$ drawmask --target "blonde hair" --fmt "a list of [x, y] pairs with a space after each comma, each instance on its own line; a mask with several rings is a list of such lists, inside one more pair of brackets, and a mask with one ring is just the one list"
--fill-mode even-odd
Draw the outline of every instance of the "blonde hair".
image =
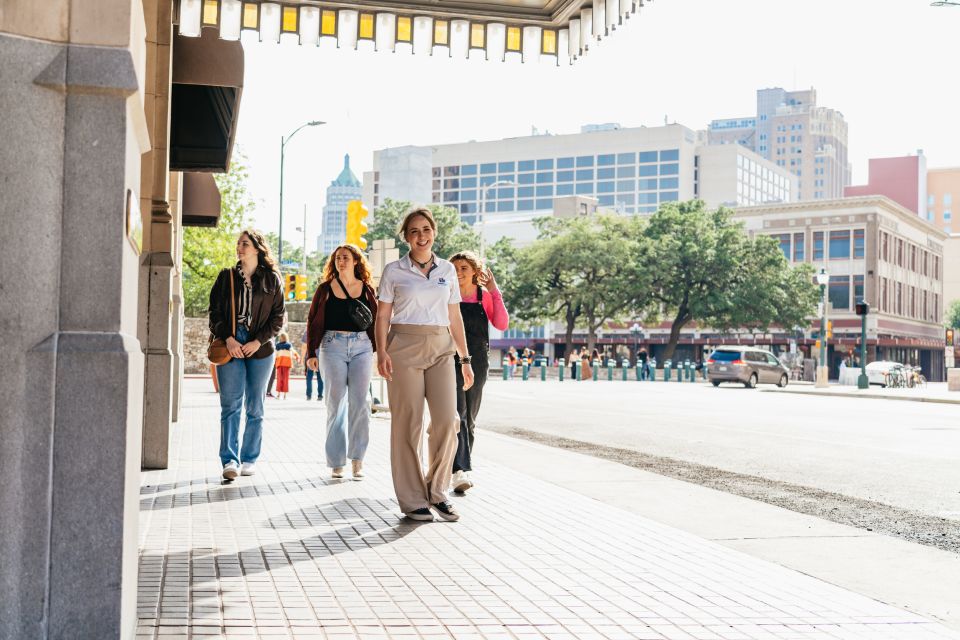
[[473, 268], [475, 272], [472, 279], [472, 284], [479, 284], [479, 277], [484, 268], [483, 262], [478, 255], [471, 251], [459, 251], [448, 259], [452, 263], [459, 260], [467, 262]]
[[281, 331], [278, 335], [278, 339], [279, 338], [281, 342], [289, 342], [288, 338], [289, 338], [288, 334], [285, 332]]

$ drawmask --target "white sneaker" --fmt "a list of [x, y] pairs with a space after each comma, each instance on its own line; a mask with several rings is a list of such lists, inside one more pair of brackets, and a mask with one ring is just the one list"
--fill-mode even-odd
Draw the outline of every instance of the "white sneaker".
[[245, 476], [253, 476], [256, 472], [256, 467], [255, 463], [251, 462], [243, 462], [240, 468], [240, 475]]
[[464, 493], [473, 486], [473, 482], [469, 478], [467, 474], [461, 470], [453, 474], [451, 481], [451, 485], [456, 493]]
[[234, 480], [238, 476], [239, 470], [237, 463], [233, 461], [230, 461], [223, 467], [222, 476], [225, 479], [230, 480]]

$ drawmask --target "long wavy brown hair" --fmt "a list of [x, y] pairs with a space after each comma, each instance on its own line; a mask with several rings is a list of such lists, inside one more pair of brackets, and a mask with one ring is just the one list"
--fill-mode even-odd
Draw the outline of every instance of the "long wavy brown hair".
[[259, 231], [252, 229], [245, 229], [239, 235], [246, 235], [250, 239], [251, 243], [258, 252], [258, 267], [275, 272], [279, 275], [279, 270], [273, 257], [269, 246], [265, 238]]
[[355, 259], [354, 272], [355, 277], [366, 285], [372, 286], [372, 274], [370, 265], [366, 258], [361, 251], [356, 245], [347, 243], [337, 246], [335, 250], [331, 252], [323, 272], [322, 283], [327, 283], [335, 279], [338, 274], [335, 262], [337, 253], [342, 249], [348, 250]]

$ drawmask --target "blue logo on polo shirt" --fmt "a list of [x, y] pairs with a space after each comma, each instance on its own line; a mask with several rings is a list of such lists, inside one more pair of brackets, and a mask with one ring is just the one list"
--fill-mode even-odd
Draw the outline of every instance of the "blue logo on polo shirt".
[[446, 280], [442, 277], [438, 279], [438, 284], [440, 285], [444, 285], [446, 284]]

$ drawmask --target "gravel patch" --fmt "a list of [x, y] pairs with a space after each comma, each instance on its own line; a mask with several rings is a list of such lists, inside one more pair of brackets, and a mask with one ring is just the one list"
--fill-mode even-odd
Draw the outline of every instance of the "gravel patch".
[[647, 454], [639, 451], [600, 445], [518, 428], [485, 425], [485, 429], [513, 437], [589, 455], [698, 485], [778, 506], [796, 512], [929, 546], [960, 555], [960, 521], [937, 517], [873, 501], [861, 499], [810, 487], [727, 471], [713, 467], [671, 458]]

